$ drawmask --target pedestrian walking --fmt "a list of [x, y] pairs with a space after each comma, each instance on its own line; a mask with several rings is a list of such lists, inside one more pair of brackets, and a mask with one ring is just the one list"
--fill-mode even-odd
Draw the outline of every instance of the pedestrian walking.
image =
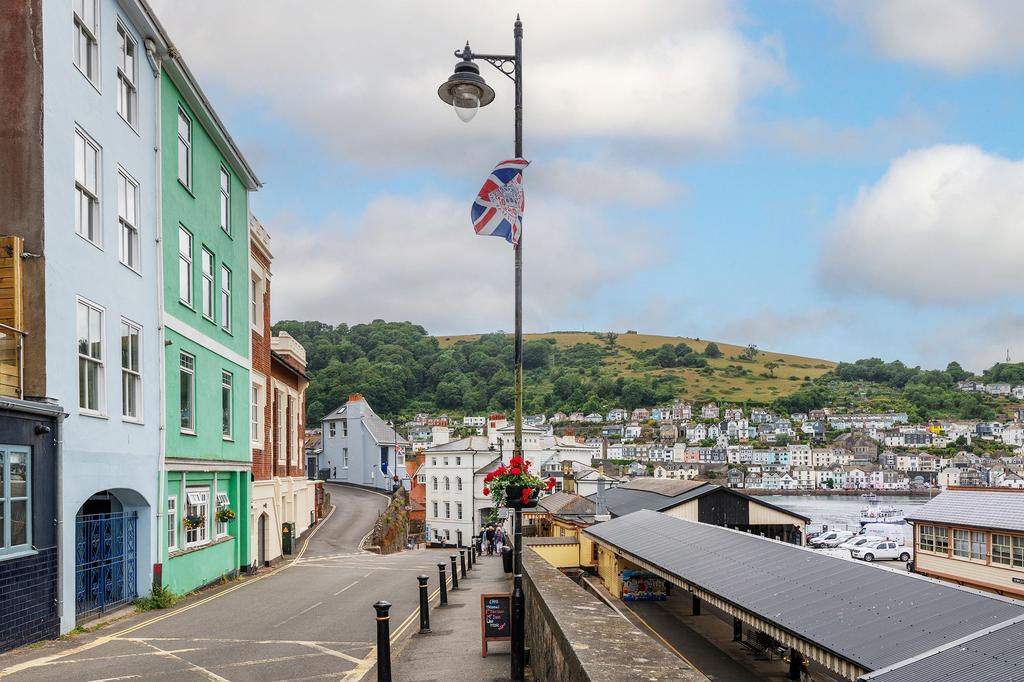
[[494, 549], [495, 529], [493, 525], [488, 525], [485, 534], [486, 550], [488, 555], [493, 555]]

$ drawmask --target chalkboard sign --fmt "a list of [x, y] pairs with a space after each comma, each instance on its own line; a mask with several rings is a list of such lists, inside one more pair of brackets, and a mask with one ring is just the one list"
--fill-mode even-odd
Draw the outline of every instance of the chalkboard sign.
[[510, 612], [510, 593], [505, 593], [481, 594], [482, 657], [487, 657], [487, 642], [492, 641], [509, 641], [511, 637]]

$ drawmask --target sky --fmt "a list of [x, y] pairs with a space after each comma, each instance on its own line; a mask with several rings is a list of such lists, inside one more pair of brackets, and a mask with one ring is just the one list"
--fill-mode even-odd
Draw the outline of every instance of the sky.
[[1013, 0], [795, 0], [763, 2], [712, 0], [406, 1], [150, 0], [175, 43], [264, 184], [249, 205], [273, 236], [273, 319], [314, 319], [332, 323], [407, 319], [441, 335], [513, 329], [513, 253], [506, 241], [474, 235], [468, 213], [476, 192], [495, 163], [513, 156], [513, 83], [486, 62], [480, 68], [497, 97], [467, 124], [436, 96], [467, 38], [477, 52], [510, 53], [516, 11], [524, 23], [524, 147], [527, 208], [523, 229], [525, 331], [626, 331], [705, 338], [836, 360], [877, 357], [937, 368], [954, 359], [977, 371], [1003, 359], [1024, 360], [1024, 156], [1020, 122], [1024, 116], [1024, 4]]

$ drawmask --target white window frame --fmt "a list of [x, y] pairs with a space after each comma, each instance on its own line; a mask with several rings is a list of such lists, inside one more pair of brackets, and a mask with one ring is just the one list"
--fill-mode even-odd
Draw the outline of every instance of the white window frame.
[[451, 519], [451, 503], [446, 501], [445, 503], [444, 501], [445, 514], [445, 518]]
[[250, 271], [250, 325], [253, 330], [262, 335], [265, 333], [263, 325], [263, 277], [255, 271]]
[[251, 375], [251, 398], [255, 397], [250, 408], [250, 436], [253, 447], [264, 449], [264, 431], [266, 394], [265, 379], [259, 374], [254, 371]]
[[[100, 15], [97, 0], [76, 0], [72, 3], [73, 9], [73, 39], [72, 46], [73, 62], [78, 69], [98, 91], [100, 83], [100, 60], [99, 39], [100, 29], [99, 25]], [[84, 47], [80, 42], [85, 39]], [[88, 15], [91, 8], [91, 17]]]
[[221, 328], [230, 334], [232, 327], [231, 317], [232, 313], [232, 271], [228, 266], [221, 264], [220, 272]]
[[178, 511], [177, 504], [178, 498], [170, 495], [167, 499], [166, 528], [167, 534], [166, 538], [168, 551], [173, 551], [178, 549], [179, 535]]
[[432, 506], [433, 516], [435, 518], [440, 518], [438, 514], [438, 503], [439, 502], [436, 501], [432, 502], [433, 508]]
[[463, 502], [456, 502], [456, 507], [457, 519], [463, 519]]
[[[183, 351], [179, 353], [179, 407], [180, 405], [181, 383], [187, 378], [190, 389], [190, 403], [188, 412], [189, 424], [186, 426], [181, 420], [179, 423], [181, 433], [195, 435], [196, 431], [196, 404], [195, 381], [196, 357], [192, 354]], [[180, 408], [181, 418], [183, 419], [185, 415], [185, 410]], [[189, 367], [186, 366], [184, 361], [186, 358], [190, 360]]]
[[231, 176], [225, 168], [221, 165], [219, 176], [219, 191], [220, 227], [226, 234], [231, 235], [231, 223], [230, 212], [231, 208], [230, 195], [230, 190]]
[[[197, 529], [185, 529], [185, 548], [208, 544], [210, 525], [213, 520], [211, 511], [210, 496], [210, 487], [186, 487], [186, 503], [184, 516], [189, 516], [194, 507], [197, 511], [202, 507], [206, 507], [202, 515], [205, 519], [205, 523]], [[194, 534], [195, 539], [189, 539]], [[193, 503], [193, 499], [198, 500]]]
[[462, 491], [463, 489], [463, 485], [461, 477], [456, 477], [456, 490], [458, 491]]
[[[194, 237], [188, 229], [179, 224], [179, 238], [178, 242], [179, 264], [178, 272], [179, 280], [179, 301], [190, 308], [194, 307]], [[182, 274], [183, 266], [187, 276], [183, 291]], [[183, 241], [187, 241], [187, 248], [183, 248]]]
[[[143, 361], [143, 329], [141, 325], [122, 317], [120, 322], [121, 354], [121, 362], [122, 420], [137, 423], [143, 423], [144, 416], [143, 411], [143, 377], [142, 373]], [[125, 338], [127, 334], [129, 341], [133, 335], [137, 337], [137, 349], [134, 368], [132, 364], [130, 349], [126, 359]], [[131, 414], [132, 410], [128, 409], [127, 400], [130, 392], [128, 388], [129, 383], [134, 383], [135, 402], [134, 409], [135, 414]]]
[[[117, 109], [118, 113], [129, 126], [135, 129], [137, 121], [137, 105], [138, 97], [137, 90], [138, 54], [138, 45], [131, 33], [119, 20], [117, 28], [119, 42], [117, 71], [118, 89]], [[131, 64], [125, 63], [129, 58], [129, 51]]]
[[[220, 512], [221, 510], [230, 508], [230, 498], [226, 492], [216, 491], [214, 498], [215, 514]], [[221, 538], [228, 535], [227, 526], [228, 522], [223, 522], [216, 518], [216, 537]]]
[[[76, 126], [75, 131], [74, 166], [75, 207], [74, 211], [75, 233], [98, 248], [103, 249], [103, 236], [101, 207], [102, 173], [102, 147], [83, 130]], [[91, 184], [88, 158], [90, 150], [93, 158]]]
[[431, 482], [432, 486], [432, 490], [437, 491], [439, 490], [438, 485], [438, 479], [436, 476], [432, 476]]
[[[0, 445], [0, 513], [2, 517], [0, 524], [0, 560], [10, 555], [30, 553], [33, 549], [32, 506], [32, 452], [29, 447], [18, 445]], [[10, 472], [12, 455], [19, 455], [24, 459], [25, 471], [25, 495], [13, 496], [11, 492], [11, 477]], [[25, 502], [25, 542], [17, 545], [12, 544], [12, 531], [11, 526], [13, 522], [12, 506], [17, 502]]]
[[[233, 405], [234, 393], [233, 376], [231, 372], [222, 369], [221, 384], [222, 412], [222, 439], [226, 441], [233, 441], [233, 422], [234, 416]], [[226, 415], [227, 421], [223, 421]]]
[[139, 227], [139, 183], [122, 167], [118, 166], [117, 190], [118, 198], [119, 257], [122, 264], [137, 273], [141, 273], [141, 251]]
[[278, 450], [277, 457], [277, 462], [280, 466], [285, 464], [285, 452], [286, 448], [285, 433], [285, 423], [284, 398], [286, 392], [278, 389], [275, 385], [274, 392], [274, 409], [275, 419], [274, 442], [277, 446]]
[[[192, 173], [193, 169], [192, 158], [192, 118], [179, 105], [177, 126], [178, 140], [177, 151], [178, 155], [177, 174], [178, 180], [187, 190], [191, 191], [192, 185]], [[182, 155], [184, 155], [184, 169], [182, 165]], [[186, 177], [182, 177], [183, 172]]]
[[212, 322], [215, 322], [216, 304], [214, 292], [214, 284], [215, 256], [211, 250], [203, 246], [201, 250], [201, 313], [204, 318]]
[[336, 438], [336, 422], [328, 422], [328, 438]]
[[346, 470], [349, 466], [349, 457], [348, 448], [344, 447], [342, 450], [342, 465]]
[[[78, 342], [79, 376], [79, 414], [94, 416], [106, 416], [105, 389], [105, 353], [106, 349], [105, 334], [105, 309], [98, 305], [79, 296], [76, 303], [76, 330], [82, 326], [80, 316], [85, 312], [86, 349], [90, 348], [97, 341], [92, 338], [90, 321], [92, 312], [99, 316], [99, 350], [97, 357], [87, 350], [83, 354], [81, 344]], [[82, 402], [82, 361], [96, 365], [97, 370], [96, 379], [96, 407], [83, 407]]]
[[342, 436], [347, 438], [348, 436], [348, 429], [347, 422], [348, 422], [347, 418], [341, 420], [342, 430]]
[[446, 475], [443, 480], [444, 480], [444, 489], [446, 492], [451, 490], [450, 482], [450, 478]]

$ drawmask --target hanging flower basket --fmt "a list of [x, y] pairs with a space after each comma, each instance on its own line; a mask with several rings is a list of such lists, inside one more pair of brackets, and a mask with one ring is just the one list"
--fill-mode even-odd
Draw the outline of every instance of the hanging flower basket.
[[555, 478], [550, 478], [545, 481], [529, 473], [530, 461], [514, 455], [508, 466], [501, 465], [494, 471], [485, 476], [483, 494], [491, 498], [498, 507], [509, 507], [514, 509], [531, 508], [536, 506], [540, 492], [546, 489], [550, 491], [555, 486]]
[[184, 517], [183, 522], [184, 527], [189, 530], [194, 530], [205, 526], [206, 521], [205, 517], [196, 515], [189, 515]]
[[228, 507], [224, 507], [226, 508], [219, 509], [216, 514], [217, 520], [223, 523], [225, 523], [235, 519], [236, 515], [234, 511]]

